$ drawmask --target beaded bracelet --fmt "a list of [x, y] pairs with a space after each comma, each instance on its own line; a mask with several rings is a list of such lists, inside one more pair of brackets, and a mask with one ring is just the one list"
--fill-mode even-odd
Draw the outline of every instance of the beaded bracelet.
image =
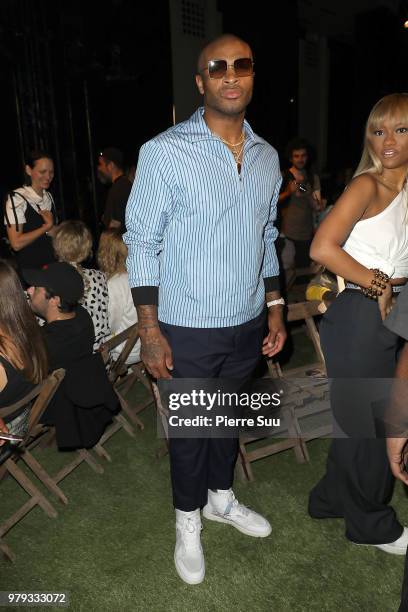
[[378, 297], [382, 295], [383, 291], [387, 285], [390, 281], [390, 277], [379, 269], [372, 269], [374, 276], [371, 282], [371, 286], [367, 288], [362, 288], [363, 295], [371, 299], [378, 300]]

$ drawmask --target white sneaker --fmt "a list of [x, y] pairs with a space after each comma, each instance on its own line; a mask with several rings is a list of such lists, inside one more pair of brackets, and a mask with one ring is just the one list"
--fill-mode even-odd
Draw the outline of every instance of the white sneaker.
[[271, 533], [272, 529], [270, 523], [262, 516], [239, 503], [231, 489], [227, 490], [217, 490], [217, 492], [208, 489], [208, 501], [206, 505], [203, 509], [203, 516], [210, 520], [230, 524], [244, 534], [256, 537], [266, 537]]
[[205, 575], [205, 564], [203, 552], [200, 540], [200, 535], [202, 527], [201, 523], [200, 510], [198, 509], [190, 512], [186, 512], [176, 509], [176, 542], [174, 555], [175, 567], [181, 579], [190, 585], [202, 583]]
[[408, 528], [405, 526], [402, 535], [396, 540], [390, 543], [380, 544], [366, 544], [352, 543], [362, 546], [373, 546], [378, 548], [383, 551], [391, 554], [400, 555], [405, 555], [407, 551], [408, 541]]

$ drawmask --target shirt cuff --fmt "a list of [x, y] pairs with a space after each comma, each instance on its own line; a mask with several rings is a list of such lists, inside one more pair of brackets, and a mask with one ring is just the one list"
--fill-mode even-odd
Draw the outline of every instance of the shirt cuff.
[[280, 289], [280, 285], [279, 276], [274, 276], [270, 277], [264, 278], [265, 293], [268, 293], [274, 291], [279, 291]]
[[158, 305], [158, 294], [159, 290], [157, 286], [142, 286], [131, 288], [132, 297], [135, 306], [140, 305]]

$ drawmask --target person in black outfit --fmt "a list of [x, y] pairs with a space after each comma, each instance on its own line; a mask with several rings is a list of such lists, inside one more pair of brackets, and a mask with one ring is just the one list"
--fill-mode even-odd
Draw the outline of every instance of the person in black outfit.
[[[407, 456], [408, 448], [408, 413], [407, 409], [408, 365], [408, 286], [403, 289], [389, 316], [385, 319], [384, 324], [390, 331], [404, 339], [405, 343], [400, 353], [395, 374], [397, 381], [394, 393], [393, 412], [391, 422], [392, 428], [395, 433], [388, 434], [396, 437], [387, 437], [387, 452], [391, 470], [394, 476], [408, 486]], [[399, 612], [408, 612], [408, 555], [406, 555], [401, 601]]]
[[123, 153], [119, 150], [112, 147], [107, 147], [99, 155], [97, 172], [99, 180], [104, 184], [111, 184], [107, 197], [103, 217], [103, 222], [106, 228], [119, 228], [122, 233], [126, 232], [125, 217], [126, 205], [131, 191], [132, 185], [124, 170]]
[[89, 313], [77, 303], [83, 296], [84, 286], [82, 277], [74, 267], [64, 262], [51, 263], [45, 270], [23, 270], [23, 276], [29, 286], [28, 291], [32, 310], [47, 321], [43, 329], [45, 342], [48, 352], [50, 369], [64, 368], [66, 372], [64, 380], [42, 418], [43, 423], [55, 425], [58, 446], [65, 449], [80, 448], [90, 448], [96, 444], [118, 408], [118, 402], [107, 376], [101, 355], [92, 353], [94, 341], [94, 326]]
[[394, 482], [387, 459], [385, 440], [376, 436], [378, 416], [375, 412], [383, 399], [376, 389], [382, 380], [393, 377], [400, 343], [398, 337], [382, 324], [408, 278], [408, 227], [406, 222], [408, 161], [408, 132], [405, 126], [408, 115], [408, 94], [395, 93], [384, 97], [375, 104], [367, 120], [363, 152], [360, 163], [351, 182], [317, 230], [311, 248], [311, 258], [346, 280], [345, 287], [330, 306], [321, 321], [319, 330], [328, 376], [331, 380], [330, 392], [335, 428], [324, 475], [309, 494], [309, 515], [316, 519], [343, 518], [346, 538], [355, 544], [375, 547], [389, 554], [405, 555], [408, 544], [408, 528], [400, 522], [390, 504]]
[[25, 267], [38, 268], [55, 260], [51, 238], [54, 226], [57, 222], [55, 205], [51, 194], [48, 190], [54, 176], [54, 168], [53, 161], [48, 153], [41, 151], [36, 151], [31, 153], [26, 162], [25, 171], [28, 178], [28, 184], [10, 192], [5, 204], [5, 211], [4, 220], [10, 245], [15, 254], [19, 270]]

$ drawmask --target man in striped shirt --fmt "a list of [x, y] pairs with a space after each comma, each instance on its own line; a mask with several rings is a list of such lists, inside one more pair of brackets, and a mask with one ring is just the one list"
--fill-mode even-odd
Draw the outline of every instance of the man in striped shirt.
[[[286, 338], [278, 280], [279, 269], [274, 244], [277, 232], [273, 225], [281, 180], [277, 152], [254, 132], [243, 117], [252, 96], [254, 72], [252, 51], [245, 42], [232, 35], [224, 35], [205, 47], [198, 60], [196, 84], [204, 99], [204, 107], [197, 110], [192, 117], [152, 139], [141, 148], [136, 177], [127, 207], [126, 217], [129, 279], [138, 315], [141, 343], [141, 357], [150, 373], [157, 378], [223, 378], [244, 380], [250, 377], [261, 355], [272, 356], [281, 350]], [[203, 581], [205, 568], [200, 538], [201, 522], [200, 507], [205, 518], [233, 525], [243, 533], [257, 537], [268, 536], [272, 528], [266, 519], [237, 502], [231, 489], [238, 448], [237, 439], [171, 439], [169, 447], [174, 504], [176, 511], [176, 535], [175, 564], [180, 577], [190, 585]], [[268, 305], [268, 333], [265, 338], [265, 298]]]

